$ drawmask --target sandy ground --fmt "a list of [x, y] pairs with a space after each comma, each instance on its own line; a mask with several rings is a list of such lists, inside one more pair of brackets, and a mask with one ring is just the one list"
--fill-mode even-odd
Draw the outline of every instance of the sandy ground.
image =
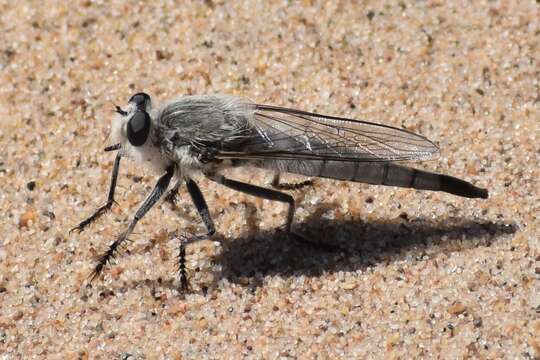
[[[384, 2], [246, 1], [228, 2], [211, 0], [202, 2], [0, 1], [0, 184], [0, 359], [33, 358], [83, 359], [234, 358], [523, 358], [540, 358], [540, 183], [540, 5], [538, 1], [408, 1]], [[471, 200], [440, 193], [321, 180], [311, 188], [292, 192], [298, 202], [295, 229], [313, 239], [339, 247], [336, 251], [318, 250], [289, 241], [275, 229], [284, 223], [286, 206], [241, 195], [198, 178], [218, 229], [213, 239], [190, 245], [187, 250], [191, 291], [179, 295], [175, 268], [178, 242], [167, 234], [173, 231], [201, 232], [202, 225], [184, 188], [176, 207], [162, 201], [139, 224], [126, 251], [89, 286], [87, 280], [97, 258], [123, 229], [156, 180], [155, 175], [126, 160], [122, 164], [115, 208], [80, 234], [67, 234], [71, 228], [105, 201], [114, 154], [104, 152], [115, 104], [124, 105], [136, 91], [146, 91], [157, 101], [188, 94], [219, 93], [241, 95], [259, 102], [386, 123], [421, 133], [440, 144], [441, 157], [417, 166], [458, 176], [490, 190], [489, 200]], [[261, 171], [234, 171], [231, 176], [260, 184], [267, 184], [272, 176]]]

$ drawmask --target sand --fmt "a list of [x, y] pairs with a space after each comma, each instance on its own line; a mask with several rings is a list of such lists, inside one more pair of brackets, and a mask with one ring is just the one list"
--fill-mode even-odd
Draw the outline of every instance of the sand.
[[[69, 359], [290, 358], [308, 359], [343, 358], [540, 358], [540, 144], [540, 5], [538, 1], [413, 2], [211, 1], [184, 2], [28, 1], [0, 2], [0, 184], [0, 359], [35, 358]], [[201, 232], [203, 227], [185, 189], [181, 190], [176, 207], [161, 201], [138, 225], [126, 250], [90, 285], [87, 280], [97, 258], [121, 232], [158, 177], [128, 160], [122, 163], [116, 199], [119, 204], [80, 234], [67, 232], [105, 202], [114, 154], [104, 152], [115, 104], [123, 106], [136, 91], [146, 91], [157, 102], [188, 94], [220, 93], [244, 96], [258, 102], [384, 123], [416, 131], [439, 143], [442, 155], [417, 167], [457, 176], [490, 190], [489, 200], [470, 200], [442, 193], [323, 180], [308, 188], [291, 192], [298, 202], [295, 231], [339, 249], [323, 250], [290, 242], [277, 228], [285, 222], [286, 206], [230, 191], [198, 177], [218, 230], [213, 238], [187, 247], [187, 268], [191, 289], [181, 295], [175, 266], [179, 242], [169, 235], [172, 231]], [[258, 184], [269, 184], [271, 173], [234, 170], [231, 176]]]

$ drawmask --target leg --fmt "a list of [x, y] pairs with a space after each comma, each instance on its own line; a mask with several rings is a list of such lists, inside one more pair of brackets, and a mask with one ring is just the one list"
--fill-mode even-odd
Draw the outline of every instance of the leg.
[[229, 179], [222, 175], [218, 174], [204, 174], [211, 180], [235, 190], [251, 195], [270, 200], [283, 202], [288, 204], [289, 206], [285, 228], [286, 233], [288, 237], [298, 242], [304, 243], [315, 247], [327, 250], [333, 250], [335, 247], [309, 240], [293, 232], [292, 231], [292, 225], [295, 209], [295, 205], [293, 197], [288, 194], [275, 190], [265, 188]]
[[107, 211], [112, 207], [113, 203], [115, 203], [114, 196], [118, 176], [121, 157], [120, 153], [118, 153], [115, 159], [113, 167], [108, 197], [106, 204], [97, 209], [93, 214], [81, 222], [75, 227], [70, 230], [70, 233], [75, 232], [73, 231], [82, 232], [84, 228], [96, 220]]
[[180, 237], [180, 243], [178, 261], [178, 269], [180, 276], [179, 275], [180, 281], [180, 288], [184, 293], [188, 288], [188, 284], [186, 267], [185, 263], [186, 253], [186, 249], [183, 239], [184, 241], [183, 237]]
[[181, 186], [181, 180], [178, 180], [174, 186], [170, 189], [168, 193], [165, 197], [165, 200], [174, 205], [176, 204], [177, 198], [178, 193]]
[[229, 179], [222, 175], [218, 174], [206, 174], [207, 177], [213, 181], [230, 188], [247, 194], [270, 200], [283, 202], [289, 205], [285, 229], [288, 234], [292, 234], [291, 230], [295, 209], [295, 205], [293, 197], [288, 194], [280, 192], [276, 190], [269, 189]]
[[196, 235], [194, 240], [200, 240], [208, 238], [212, 236], [215, 232], [215, 227], [213, 221], [211, 217], [205, 200], [197, 184], [191, 179], [187, 177], [186, 182], [187, 188], [193, 202], [198, 211], [199, 214], [205, 225], [207, 230], [207, 234]]
[[137, 223], [155, 204], [162, 196], [166, 190], [174, 173], [174, 167], [170, 166], [167, 170], [166, 174], [161, 177], [150, 194], [137, 211], [134, 217], [128, 226], [127, 230], [115, 241], [110, 245], [108, 250], [100, 257], [91, 275], [91, 280], [92, 280], [99, 275], [103, 268], [111, 259], [115, 257], [116, 252], [121, 245], [125, 242], [133, 231]]
[[271, 183], [271, 186], [278, 189], [287, 190], [295, 190], [308, 186], [313, 186], [314, 182], [313, 180], [306, 180], [301, 182], [295, 183], [281, 183], [280, 180], [280, 173], [276, 172]]
[[180, 243], [178, 261], [178, 266], [181, 290], [183, 291], [187, 290], [188, 285], [185, 261], [185, 246], [189, 243], [198, 240], [206, 239], [212, 236], [215, 232], [215, 227], [211, 217], [205, 200], [197, 184], [191, 178], [186, 178], [187, 189], [196, 208], [207, 229], [207, 233], [192, 236], [189, 239], [184, 236], [179, 236]]

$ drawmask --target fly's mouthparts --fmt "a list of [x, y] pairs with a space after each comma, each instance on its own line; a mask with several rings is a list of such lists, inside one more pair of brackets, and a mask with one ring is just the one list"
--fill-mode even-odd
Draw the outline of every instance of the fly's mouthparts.
[[127, 116], [125, 115], [129, 114], [120, 107], [116, 105], [115, 104], [115, 109], [114, 111], [119, 114], [123, 116]]

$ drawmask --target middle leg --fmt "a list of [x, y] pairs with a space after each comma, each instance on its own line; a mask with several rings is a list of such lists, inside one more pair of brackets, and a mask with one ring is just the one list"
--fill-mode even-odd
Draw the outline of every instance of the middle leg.
[[[215, 232], [215, 227], [212, 219], [210, 215], [208, 207], [203, 195], [195, 181], [190, 178], [186, 178], [185, 180], [188, 191], [191, 197], [192, 201], [205, 225], [207, 232], [203, 234], [200, 234], [188, 237], [181, 235], [177, 235], [180, 241], [178, 261], [178, 265], [180, 285], [181, 291], [186, 291], [188, 287], [188, 281], [185, 261], [186, 255], [186, 245], [194, 241], [210, 238]], [[176, 184], [179, 186], [180, 181]]]
[[186, 183], [188, 191], [191, 197], [192, 201], [205, 225], [207, 232], [206, 234], [200, 234], [195, 236], [194, 240], [201, 240], [209, 238], [215, 233], [215, 227], [212, 219], [210, 215], [208, 207], [203, 195], [195, 181], [190, 178], [186, 178]]

